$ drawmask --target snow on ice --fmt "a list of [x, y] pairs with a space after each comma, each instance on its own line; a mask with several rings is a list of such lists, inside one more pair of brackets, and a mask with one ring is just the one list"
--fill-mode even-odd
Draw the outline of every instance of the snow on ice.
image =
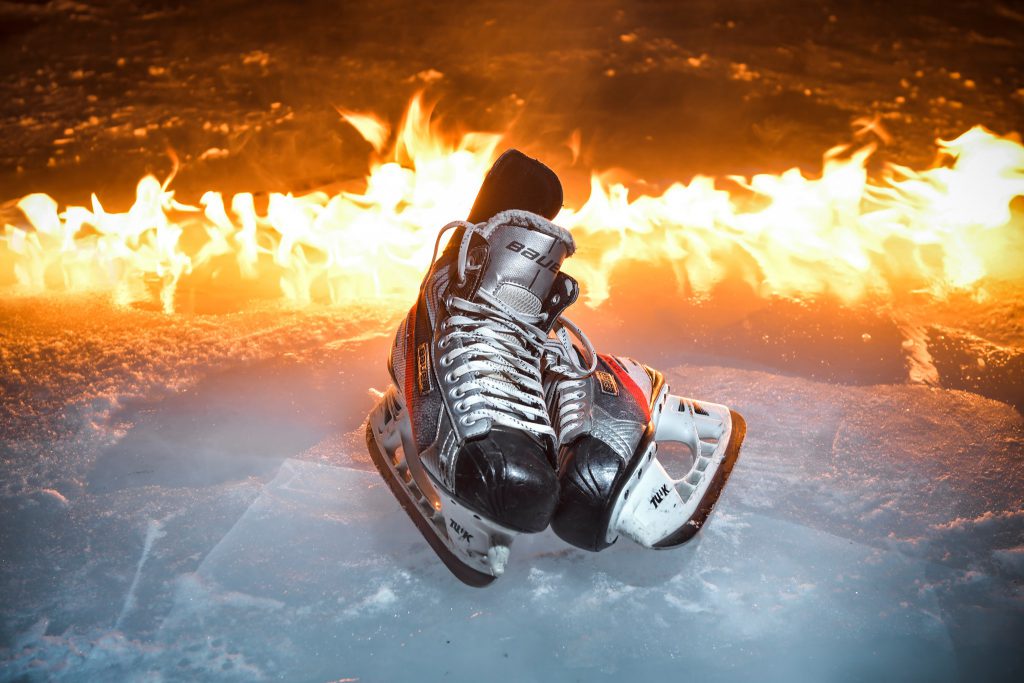
[[[359, 427], [381, 382], [387, 337], [343, 327], [326, 313], [197, 322], [166, 321], [142, 333], [138, 356], [127, 354], [111, 380], [88, 379], [88, 360], [68, 357], [67, 378], [43, 377], [67, 404], [34, 421], [40, 432], [10, 427], [4, 448], [0, 680], [475, 680], [497, 665], [506, 681], [597, 680], [669, 675], [713, 681], [778, 680], [887, 680], [897, 671], [908, 681], [997, 678], [1020, 667], [1019, 636], [1024, 633], [1021, 482], [1024, 427], [1020, 413], [1005, 404], [969, 393], [914, 385], [841, 386], [765, 371], [677, 361], [667, 374], [676, 391], [730, 404], [746, 416], [749, 435], [730, 483], [707, 527], [692, 543], [671, 552], [644, 551], [624, 540], [598, 555], [572, 549], [549, 532], [517, 540], [507, 574], [487, 590], [463, 587], [436, 559], [371, 467]], [[117, 324], [102, 334], [117, 347]], [[178, 353], [162, 355], [156, 343], [169, 343]], [[27, 362], [24, 373], [44, 372]]]

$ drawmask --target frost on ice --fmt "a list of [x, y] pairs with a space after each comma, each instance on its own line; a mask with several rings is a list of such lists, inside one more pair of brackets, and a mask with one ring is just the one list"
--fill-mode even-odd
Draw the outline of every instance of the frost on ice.
[[[1020, 591], [1024, 521], [1020, 498], [1022, 419], [1012, 407], [976, 395], [916, 385], [838, 386], [764, 371], [684, 363], [667, 371], [674, 389], [735, 405], [750, 427], [739, 463], [707, 527], [688, 546], [668, 552], [644, 551], [624, 540], [598, 555], [572, 549], [549, 533], [518, 539], [505, 577], [484, 591], [457, 583], [429, 550], [368, 462], [360, 431], [388, 338], [339, 337], [328, 322], [310, 314], [283, 333], [302, 340], [289, 355], [254, 345], [250, 360], [230, 361], [254, 330], [236, 336], [231, 349], [179, 354], [173, 374], [185, 389], [160, 393], [165, 376], [145, 363], [123, 375], [121, 389], [53, 414], [48, 435], [10, 431], [5, 468], [0, 679], [103, 680], [475, 680], [497, 661], [508, 680], [603, 679], [671, 674], [705, 680], [883, 680], [897, 667], [913, 679], [954, 680], [1021, 664], [1015, 647], [1024, 625]], [[84, 392], [95, 384], [71, 386], [57, 379], [56, 391]], [[176, 330], [182, 340], [201, 332]]]

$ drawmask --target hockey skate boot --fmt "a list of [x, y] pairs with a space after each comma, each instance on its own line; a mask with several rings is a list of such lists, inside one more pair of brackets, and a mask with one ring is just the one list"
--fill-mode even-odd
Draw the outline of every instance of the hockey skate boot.
[[[562, 328], [561, 312], [577, 297], [576, 281], [559, 271], [562, 262], [575, 248], [570, 233], [550, 222], [561, 206], [561, 184], [547, 167], [513, 150], [501, 156], [486, 178], [468, 221], [454, 221], [440, 231], [430, 267], [413, 307], [398, 329], [388, 364], [392, 384], [368, 418], [367, 444], [378, 469], [432, 548], [458, 578], [470, 585], [484, 586], [503, 572], [516, 534], [539, 532], [547, 528], [558, 501], [558, 481], [554, 470], [557, 442], [544, 401], [539, 363], [550, 332]], [[442, 234], [453, 231], [447, 248], [437, 257]]]
[[[553, 424], [560, 438], [558, 465], [560, 501], [550, 526], [567, 543], [592, 551], [603, 550], [623, 535], [643, 546], [660, 550], [687, 542], [703, 526], [734, 465], [746, 430], [742, 417], [725, 406], [671, 394], [662, 374], [629, 358], [600, 355], [596, 372], [584, 379], [565, 378], [563, 363], [580, 352], [565, 346], [556, 354], [546, 356], [545, 386]], [[659, 447], [683, 456], [676, 477], [665, 471], [669, 461], [658, 457]]]

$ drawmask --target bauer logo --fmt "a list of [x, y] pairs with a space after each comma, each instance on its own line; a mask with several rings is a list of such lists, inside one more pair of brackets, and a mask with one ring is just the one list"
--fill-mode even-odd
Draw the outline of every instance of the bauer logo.
[[548, 270], [553, 273], [557, 273], [559, 264], [557, 260], [551, 258], [544, 255], [539, 252], [516, 241], [511, 241], [505, 248], [535, 262], [540, 266]]
[[669, 495], [670, 491], [667, 485], [663, 484], [652, 496], [650, 499], [651, 504], [656, 510], [665, 499]]
[[597, 371], [593, 375], [598, 379], [602, 393], [617, 396], [618, 392], [617, 383], [614, 377], [610, 373], [603, 371]]
[[453, 519], [451, 519], [449, 524], [451, 528], [455, 531], [458, 536], [460, 540], [466, 541], [468, 543], [472, 540], [472, 535], [468, 533], [468, 531], [460, 525]]

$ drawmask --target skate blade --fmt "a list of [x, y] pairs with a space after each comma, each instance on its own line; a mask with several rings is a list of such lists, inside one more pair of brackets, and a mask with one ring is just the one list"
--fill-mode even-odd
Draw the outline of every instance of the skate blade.
[[[688, 541], [702, 528], [719, 497], [737, 459], [746, 431], [745, 422], [739, 414], [725, 406], [669, 394], [666, 386], [661, 386], [652, 407], [652, 421], [638, 449], [639, 455], [628, 464], [609, 521], [609, 542], [620, 534], [646, 547], [660, 549], [675, 547]], [[686, 444], [692, 456], [692, 465], [683, 476], [676, 478], [669, 474], [657, 457], [658, 443], [673, 442]]]
[[510, 553], [509, 548], [517, 532], [497, 525], [462, 505], [434, 483], [418, 463], [409, 461], [405, 454], [416, 449], [404, 405], [395, 387], [390, 387], [381, 401], [369, 415], [366, 434], [367, 447], [376, 467], [398, 501], [432, 549], [458, 579], [470, 586], [481, 587], [488, 585], [504, 572]]

